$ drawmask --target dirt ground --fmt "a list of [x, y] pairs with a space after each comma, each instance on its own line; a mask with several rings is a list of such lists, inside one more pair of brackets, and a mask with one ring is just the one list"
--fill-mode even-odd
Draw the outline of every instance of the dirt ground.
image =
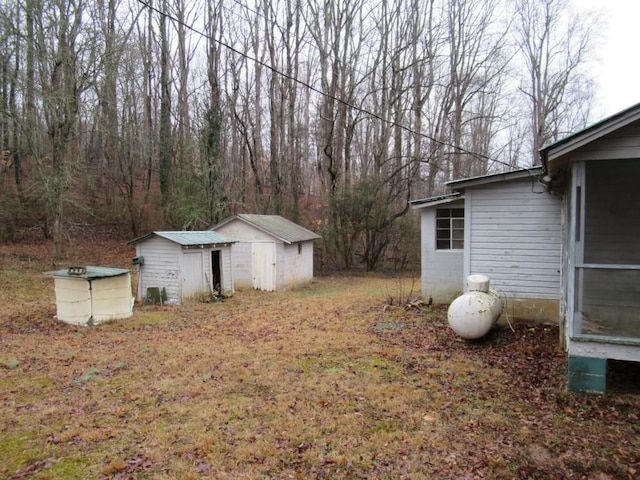
[[53, 280], [41, 272], [75, 263], [129, 268], [133, 251], [128, 245], [95, 242], [75, 246], [55, 265], [50, 259], [50, 244], [0, 245], [0, 478], [13, 479], [311, 479], [640, 479], [640, 378], [636, 364], [612, 364], [607, 396], [576, 395], [566, 391], [566, 357], [558, 347], [558, 330], [554, 325], [498, 325], [481, 342], [460, 340], [446, 324], [446, 307], [404, 308], [405, 299], [416, 296], [419, 280], [405, 276], [359, 275], [322, 275], [304, 289], [279, 293], [241, 291], [221, 302], [164, 306], [136, 304], [133, 318], [90, 327], [74, 327], [55, 320]]

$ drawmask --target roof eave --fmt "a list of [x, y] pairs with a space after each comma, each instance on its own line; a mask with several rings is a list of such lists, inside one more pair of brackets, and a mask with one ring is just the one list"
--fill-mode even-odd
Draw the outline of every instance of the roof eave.
[[640, 119], [640, 102], [622, 111], [605, 118], [579, 131], [569, 135], [553, 143], [547, 145], [540, 149], [540, 155], [546, 172], [550, 171], [547, 164], [565, 156], [573, 151]]
[[510, 181], [537, 176], [543, 173], [543, 168], [540, 166], [530, 168], [495, 174], [453, 180], [445, 183], [445, 185], [455, 191], [461, 191], [467, 188], [482, 185], [501, 182]]
[[440, 205], [462, 200], [464, 199], [464, 195], [459, 192], [455, 192], [450, 194], [442, 195], [425, 199], [414, 200], [409, 202], [412, 209], [417, 210], [434, 207]]
[[309, 241], [319, 240], [323, 237], [301, 226], [297, 225], [299, 227], [310, 233], [310, 238], [308, 238], [297, 240], [290, 240], [281, 236], [277, 233], [266, 228], [259, 224], [254, 222], [249, 218], [240, 214], [236, 214], [226, 219], [212, 227], [210, 230], [215, 230], [222, 226], [227, 224], [234, 220], [239, 220], [276, 239], [288, 245]]

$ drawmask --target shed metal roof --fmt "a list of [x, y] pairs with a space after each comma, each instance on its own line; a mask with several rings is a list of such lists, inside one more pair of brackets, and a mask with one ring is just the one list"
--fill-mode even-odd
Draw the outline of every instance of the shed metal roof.
[[517, 180], [525, 178], [536, 177], [540, 176], [543, 172], [543, 169], [540, 165], [535, 167], [521, 169], [504, 172], [473, 177], [462, 178], [446, 182], [445, 185], [455, 191], [459, 191], [469, 187], [486, 184]]
[[313, 240], [322, 238], [321, 236], [281, 216], [277, 215], [247, 214], [237, 214], [225, 220], [213, 227], [214, 230], [234, 220], [240, 220], [286, 243], [294, 243]]
[[156, 231], [137, 238], [127, 243], [131, 244], [135, 244], [145, 240], [153, 236], [158, 236], [166, 239], [183, 246], [213, 245], [230, 244], [237, 241], [215, 231], [208, 230], [206, 231]]
[[452, 192], [454, 193], [445, 194], [427, 198], [411, 200], [409, 203], [413, 209], [419, 209], [449, 203], [455, 201], [463, 200], [465, 196], [458, 192]]
[[59, 277], [79, 278], [90, 279], [95, 279], [118, 276], [130, 273], [130, 270], [126, 269], [108, 267], [92, 266], [86, 266], [84, 273], [72, 273], [75, 267], [67, 269], [44, 272], [44, 274]]

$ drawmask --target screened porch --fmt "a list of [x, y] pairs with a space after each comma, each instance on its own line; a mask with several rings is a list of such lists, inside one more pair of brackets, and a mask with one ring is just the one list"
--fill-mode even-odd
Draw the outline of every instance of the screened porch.
[[573, 253], [575, 261], [568, 264], [574, 264], [574, 298], [572, 322], [570, 328], [571, 338], [616, 343], [640, 345], [640, 191], [637, 186], [640, 179], [640, 161], [633, 159], [577, 162], [574, 168], [573, 217], [572, 227], [575, 239]]

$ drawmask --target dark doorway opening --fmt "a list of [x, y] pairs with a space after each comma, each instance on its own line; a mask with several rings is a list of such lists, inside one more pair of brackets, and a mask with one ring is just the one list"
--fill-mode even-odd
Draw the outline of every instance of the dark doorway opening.
[[212, 287], [215, 295], [220, 296], [222, 295], [222, 279], [221, 256], [221, 250], [211, 250], [212, 274]]

